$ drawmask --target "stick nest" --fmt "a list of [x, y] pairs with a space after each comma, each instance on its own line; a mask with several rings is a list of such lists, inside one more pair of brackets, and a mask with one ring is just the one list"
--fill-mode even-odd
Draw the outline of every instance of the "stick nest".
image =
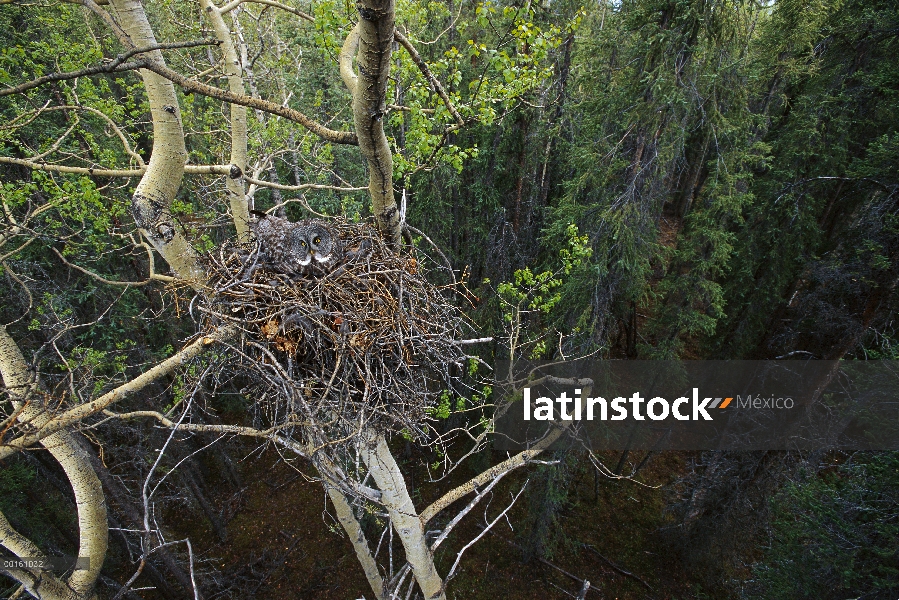
[[451, 300], [463, 291], [454, 285], [440, 287], [428, 281], [426, 273], [439, 265], [415, 248], [396, 253], [388, 248], [372, 225], [330, 221], [329, 227], [351, 256], [329, 272], [303, 278], [293, 278], [265, 267], [258, 242], [226, 245], [206, 256], [210, 278], [207, 291], [194, 298], [203, 330], [227, 323], [235, 325], [243, 332], [241, 343], [232, 345], [222, 358], [225, 368], [250, 380], [244, 390], [262, 409], [272, 425], [291, 430], [315, 445], [350, 439], [364, 425], [383, 433], [400, 431], [417, 438], [425, 437], [428, 412], [455, 374], [462, 372], [467, 357], [458, 341], [473, 328]]

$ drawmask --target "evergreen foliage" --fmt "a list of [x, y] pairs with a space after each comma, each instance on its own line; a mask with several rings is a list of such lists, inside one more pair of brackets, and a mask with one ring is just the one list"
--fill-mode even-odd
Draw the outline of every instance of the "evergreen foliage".
[[899, 590], [899, 521], [896, 510], [899, 503], [899, 454], [888, 453], [853, 457], [850, 461], [816, 475], [807, 473], [798, 481], [787, 484], [771, 502], [772, 512], [770, 543], [763, 560], [754, 566], [755, 579], [750, 586], [749, 598], [784, 599], [831, 599], [853, 597], [876, 598], [893, 598]]

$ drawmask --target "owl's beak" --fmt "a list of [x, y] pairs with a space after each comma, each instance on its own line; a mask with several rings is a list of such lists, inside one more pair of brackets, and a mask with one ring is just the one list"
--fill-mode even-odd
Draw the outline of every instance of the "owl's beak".
[[315, 255], [315, 251], [311, 249], [310, 248], [310, 253], [313, 257]]

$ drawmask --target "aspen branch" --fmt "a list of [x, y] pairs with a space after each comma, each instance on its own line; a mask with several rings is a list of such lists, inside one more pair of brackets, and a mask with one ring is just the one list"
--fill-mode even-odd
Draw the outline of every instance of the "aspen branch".
[[220, 42], [213, 40], [196, 40], [164, 44], [155, 44], [140, 48], [131, 49], [119, 55], [114, 59], [103, 64], [71, 72], [49, 74], [10, 88], [0, 89], [0, 97], [23, 92], [51, 82], [67, 80], [93, 75], [134, 69], [139, 67], [123, 68], [131, 64], [124, 61], [136, 55], [153, 51], [162, 50], [186, 48], [209, 45], [216, 45]]
[[293, 14], [303, 19], [314, 23], [314, 17], [302, 11], [273, 0], [232, 0], [232, 1], [218, 9], [221, 14], [226, 14], [245, 2], [261, 4], [277, 8]]
[[509, 471], [506, 471], [499, 474], [491, 481], [489, 485], [478, 493], [463, 510], [458, 513], [446, 526], [435, 541], [431, 544], [431, 550], [433, 553], [446, 538], [452, 530], [479, 502], [483, 498], [490, 492]]
[[[144, 69], [151, 71], [179, 86], [186, 93], [193, 93], [255, 109], [286, 118], [301, 125], [324, 140], [333, 143], [351, 145], [358, 145], [357, 135], [353, 132], [332, 130], [320, 124], [299, 111], [269, 101], [235, 93], [190, 79], [155, 61], [143, 60], [124, 62], [125, 58], [141, 53], [157, 50], [204, 45], [217, 45], [218, 41], [204, 41], [202, 42], [185, 42], [177, 44], [157, 44], [125, 53], [108, 63], [72, 72], [51, 74], [12, 88], [0, 90], [0, 97], [25, 91], [49, 82], [67, 80], [91, 75], [123, 72]], [[110, 176], [123, 176], [116, 174]]]
[[166, 67], [154, 62], [147, 61], [137, 67], [149, 70], [181, 87], [187, 93], [196, 93], [224, 101], [249, 107], [280, 116], [299, 124], [326, 141], [339, 144], [358, 145], [356, 133], [332, 130], [318, 123], [299, 111], [268, 101], [234, 93], [192, 80]]
[[[88, 454], [76, 438], [68, 431], [58, 431], [40, 440], [43, 446], [59, 464], [72, 488], [77, 509], [79, 545], [78, 556], [88, 557], [91, 561], [86, 569], [73, 571], [66, 581], [66, 585], [80, 600], [94, 600], [96, 596], [93, 590], [103, 564], [108, 545], [108, 530], [106, 506], [101, 484], [89, 460]], [[0, 326], [0, 377], [8, 392], [8, 398], [14, 409], [22, 408], [18, 421], [26, 423], [39, 430], [51, 420], [41, 395], [34, 393], [40, 391], [42, 386], [38, 375], [29, 368], [21, 351], [4, 326]], [[53, 598], [51, 594], [32, 594], [38, 598]], [[72, 598], [71, 594], [64, 594], [63, 598]], [[41, 586], [39, 575], [37, 585]]]
[[154, 272], [153, 262], [150, 265], [150, 273], [148, 279], [134, 282], [130, 281], [120, 281], [110, 280], [68, 261], [55, 247], [51, 249], [65, 265], [82, 273], [91, 277], [96, 280], [108, 285], [123, 287], [134, 286], [143, 286], [155, 280], [172, 283], [178, 280], [174, 277], [159, 275]]
[[[146, 172], [146, 166], [129, 169], [115, 169], [96, 167], [79, 167], [41, 162], [36, 162], [17, 158], [0, 156], [0, 164], [13, 164], [47, 172], [78, 174], [98, 177], [123, 178], [142, 177]], [[341, 192], [354, 192], [367, 190], [369, 187], [351, 187], [317, 184], [285, 185], [258, 179], [248, 175], [242, 176], [247, 182], [257, 186], [287, 191], [322, 190]], [[232, 169], [231, 165], [188, 165], [184, 165], [184, 174], [189, 175], [221, 175], [230, 176]]]
[[81, 110], [86, 111], [99, 117], [105, 121], [113, 130], [122, 143], [127, 154], [136, 160], [139, 166], [144, 167], [145, 163], [143, 159], [132, 147], [129, 141], [120, 127], [107, 115], [101, 111], [91, 107], [75, 105], [64, 105], [46, 108], [45, 111], [68, 110]]
[[[222, 52], [222, 62], [225, 74], [227, 75], [229, 92], [244, 95], [243, 68], [235, 47], [230, 30], [225, 23], [221, 12], [211, 0], [200, 0], [200, 4], [211, 23]], [[247, 109], [242, 105], [230, 103], [231, 145], [230, 164], [236, 166], [235, 174], [246, 171], [247, 163]], [[228, 176], [225, 181], [228, 192], [230, 209], [238, 240], [246, 241], [249, 231], [249, 204], [243, 180], [239, 177]]]
[[431, 72], [427, 64], [421, 57], [413, 45], [399, 30], [395, 30], [394, 37], [399, 44], [407, 51], [413, 61], [442, 100], [459, 127], [465, 126], [465, 121], [452, 102], [444, 88], [440, 82]]
[[113, 419], [120, 420], [127, 420], [143, 418], [153, 418], [166, 428], [195, 433], [212, 433], [269, 439], [277, 437], [277, 432], [281, 430], [296, 427], [297, 423], [290, 423], [261, 430], [243, 426], [220, 424], [182, 423], [173, 421], [163, 413], [148, 410], [117, 413], [103, 409], [102, 414], [107, 417], [97, 425]]
[[98, 3], [91, 0], [76, 0], [76, 3], [83, 5], [89, 10], [94, 13], [108, 25], [122, 45], [128, 48], [134, 48], [130, 38], [108, 12], [99, 5], [108, 5], [110, 0], [98, 0]]
[[419, 517], [424, 524], [453, 503], [484, 485], [509, 471], [525, 466], [555, 442], [567, 428], [568, 422], [564, 422], [560, 426], [556, 426], [533, 447], [491, 467], [465, 483], [448, 492], [421, 511]]
[[257, 179], [249, 176], [243, 177], [250, 183], [258, 186], [286, 191], [320, 190], [324, 190], [342, 192], [348, 192], [365, 191], [369, 187], [347, 187], [319, 184], [314, 184], [286, 185]]
[[358, 51], [360, 32], [358, 23], [351, 31], [345, 40], [341, 48], [339, 55], [339, 71], [342, 79], [351, 95], [356, 95], [358, 78], [353, 67], [353, 61]]
[[40, 161], [45, 157], [57, 151], [62, 143], [75, 129], [80, 123], [80, 118], [76, 115], [73, 116], [72, 123], [68, 128], [68, 129], [53, 142], [48, 149], [38, 154], [28, 157], [29, 160], [36, 161]]
[[[79, 174], [91, 176], [116, 178], [117, 177], [127, 178], [143, 176], [147, 170], [146, 166], [129, 169], [113, 169], [97, 167], [80, 167], [33, 161], [4, 156], [0, 156], [0, 164], [12, 164], [48, 172]], [[231, 170], [231, 165], [184, 165], [184, 174], [205, 174], [228, 175]]]
[[[55, 577], [52, 573], [39, 571], [25, 570], [7, 570], [6, 572], [22, 585], [31, 596], [48, 600], [65, 600], [72, 597], [72, 592], [64, 582]], [[0, 511], [0, 545], [18, 557], [36, 559], [44, 558], [44, 553], [29, 540], [16, 531], [9, 523], [5, 516]]]
[[207, 336], [200, 337], [169, 358], [130, 381], [91, 401], [74, 407], [60, 414], [51, 417], [34, 431], [9, 441], [0, 446], [0, 460], [29, 447], [45, 438], [105, 409], [111, 405], [138, 392], [157, 379], [168, 374], [209, 349], [213, 344], [222, 342], [237, 333], [235, 328], [224, 327]]
[[436, 571], [432, 555], [426, 541], [423, 523], [418, 517], [401, 472], [392, 455], [383, 436], [364, 429], [361, 433], [360, 455], [374, 481], [382, 493], [382, 503], [388, 512], [392, 526], [398, 533], [414, 576], [426, 599], [431, 600], [445, 600], [444, 584]]
[[377, 600], [386, 600], [387, 596], [383, 579], [368, 545], [367, 540], [360, 524], [356, 518], [351, 506], [341, 490], [329, 486], [327, 492], [333, 503], [338, 520], [348, 535], [371, 588], [376, 595]]

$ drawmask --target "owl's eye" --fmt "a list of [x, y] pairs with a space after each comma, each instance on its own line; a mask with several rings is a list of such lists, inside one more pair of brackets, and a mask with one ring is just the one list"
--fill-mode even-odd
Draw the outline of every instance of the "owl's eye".
[[320, 237], [316, 237], [313, 241], [313, 243], [318, 244], [321, 242], [321, 238]]
[[305, 241], [301, 241], [300, 243], [301, 247], [305, 248], [307, 245]]

